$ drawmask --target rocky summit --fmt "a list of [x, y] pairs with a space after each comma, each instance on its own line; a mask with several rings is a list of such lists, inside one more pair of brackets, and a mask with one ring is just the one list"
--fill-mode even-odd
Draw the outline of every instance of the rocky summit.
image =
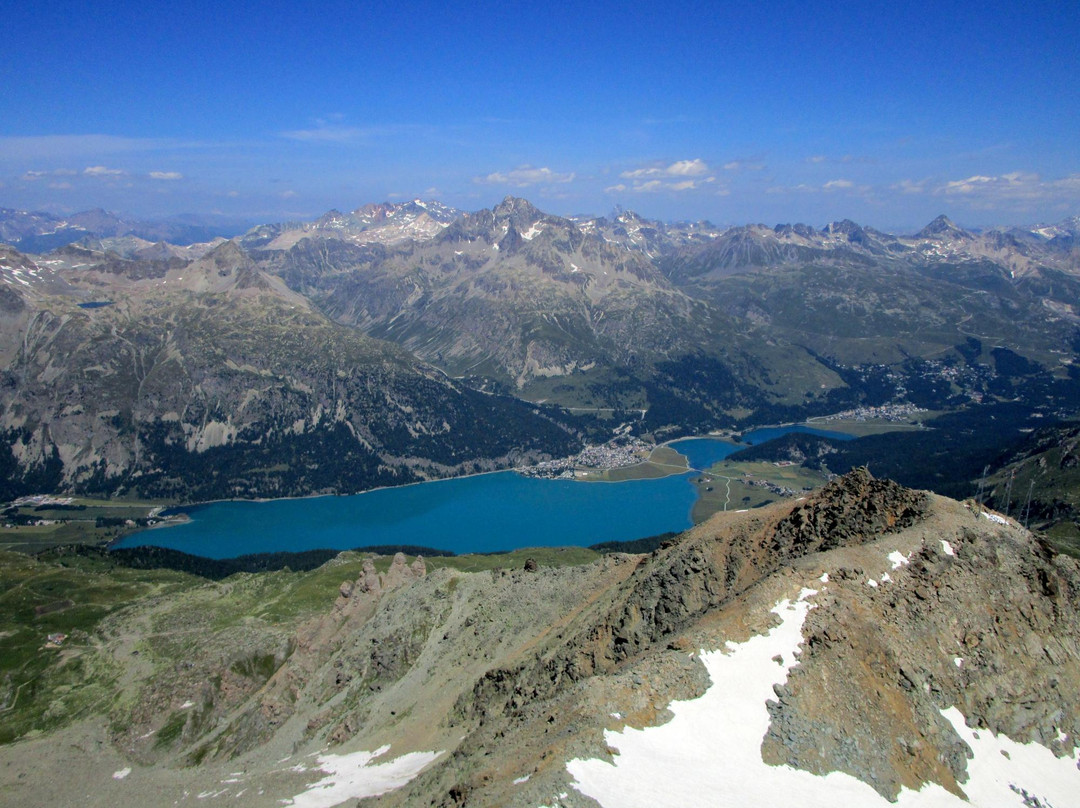
[[[212, 584], [173, 573], [111, 572], [146, 594], [105, 613], [81, 635], [64, 640], [35, 690], [5, 695], [5, 706], [21, 723], [31, 702], [43, 709], [0, 749], [0, 786], [9, 804], [278, 805], [584, 806], [664, 805], [749, 803], [799, 794], [804, 805], [1069, 805], [1080, 787], [1080, 566], [999, 513], [878, 480], [860, 468], [804, 498], [742, 513], [719, 514], [647, 555], [611, 554], [586, 565], [555, 567], [531, 563], [476, 572], [417, 558], [380, 559], [345, 553], [311, 573], [241, 574]], [[102, 575], [89, 560], [22, 559], [7, 576]], [[64, 670], [78, 667], [81, 688], [64, 687]]]

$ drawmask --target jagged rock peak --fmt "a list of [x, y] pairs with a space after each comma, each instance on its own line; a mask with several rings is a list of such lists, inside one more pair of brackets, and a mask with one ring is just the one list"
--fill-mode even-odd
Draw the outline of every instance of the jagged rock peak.
[[335, 208], [328, 211], [317, 220], [316, 224], [320, 226], [331, 226], [342, 223], [345, 219], [345, 215], [340, 211]]
[[839, 221], [830, 223], [825, 229], [825, 233], [836, 234], [850, 235], [863, 232], [863, 228], [855, 222], [849, 219], [844, 219]]
[[793, 234], [807, 238], [812, 238], [817, 234], [815, 229], [812, 226], [800, 223], [793, 224], [778, 224], [773, 229], [777, 235], [788, 235]]
[[970, 237], [971, 233], [959, 227], [945, 215], [941, 214], [916, 234], [917, 238], [963, 237]]
[[247, 255], [244, 251], [235, 241], [229, 240], [222, 243], [206, 254], [205, 258], [218, 263], [228, 261], [241, 261], [247, 259]]
[[777, 524], [772, 541], [774, 551], [796, 556], [811, 552], [861, 544], [872, 540], [883, 534], [908, 527], [920, 521], [926, 514], [929, 504], [927, 493], [906, 488], [890, 480], [876, 480], [866, 467], [859, 467], [829, 483], [815, 495], [797, 506]]
[[508, 218], [515, 222], [530, 223], [544, 216], [542, 212], [525, 199], [507, 195], [493, 210], [496, 220]]

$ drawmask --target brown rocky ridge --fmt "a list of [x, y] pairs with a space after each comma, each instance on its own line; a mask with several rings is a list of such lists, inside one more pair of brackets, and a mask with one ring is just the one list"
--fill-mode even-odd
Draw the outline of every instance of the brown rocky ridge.
[[[276, 805], [299, 794], [316, 779], [310, 754], [391, 748], [380, 761], [415, 751], [443, 752], [411, 781], [363, 805], [402, 806], [593, 806], [598, 804], [574, 788], [566, 761], [609, 756], [604, 730], [651, 726], [670, 720], [672, 700], [694, 699], [710, 688], [709, 676], [697, 653], [745, 641], [777, 624], [772, 606], [810, 586], [817, 591], [796, 663], [768, 706], [771, 722], [759, 748], [763, 761], [816, 773], [846, 772], [888, 799], [933, 783], [961, 797], [969, 780], [969, 749], [941, 713], [955, 706], [971, 726], [1076, 759], [1080, 730], [1080, 565], [1013, 523], [979, 507], [900, 487], [858, 469], [804, 499], [747, 512], [720, 514], [649, 555], [611, 554], [590, 565], [466, 573], [397, 557], [381, 575], [374, 564], [340, 557], [320, 573], [349, 568], [318, 613], [306, 612], [288, 633], [257, 611], [227, 631], [207, 622], [187, 668], [136, 667], [129, 656], [132, 641], [152, 645], [194, 613], [227, 608], [258, 576], [238, 577], [200, 589], [183, 604], [160, 599], [106, 619], [99, 652], [129, 670], [109, 725], [93, 718], [0, 749], [0, 789], [20, 805], [77, 799], [83, 804], [171, 805], [207, 793], [205, 805]], [[169, 742], [158, 742], [180, 699], [199, 693]], [[249, 659], [270, 658], [263, 674], [235, 663], [242, 648]], [[46, 765], [74, 773], [59, 784]], [[121, 781], [108, 776], [126, 766], [133, 770]]]

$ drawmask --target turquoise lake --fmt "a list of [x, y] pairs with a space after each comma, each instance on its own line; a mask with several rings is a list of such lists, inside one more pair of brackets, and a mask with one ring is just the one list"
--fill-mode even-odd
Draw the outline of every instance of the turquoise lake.
[[[209, 558], [226, 558], [244, 554], [324, 548], [343, 549], [377, 545], [417, 545], [461, 553], [503, 551], [532, 546], [585, 546], [607, 541], [631, 540], [691, 527], [690, 511], [697, 497], [689, 473], [659, 479], [609, 483], [591, 483], [530, 478], [508, 471], [372, 491], [350, 496], [330, 496], [260, 502], [230, 501], [181, 508], [191, 521], [172, 527], [142, 532], [122, 539], [115, 547], [158, 545]], [[704, 469], [742, 447], [712, 438], [692, 438], [674, 442], [671, 446], [688, 457], [693, 468]], [[773, 438], [791, 428], [762, 437], [763, 429], [743, 437], [750, 444]], [[845, 439], [849, 436], [813, 431]]]

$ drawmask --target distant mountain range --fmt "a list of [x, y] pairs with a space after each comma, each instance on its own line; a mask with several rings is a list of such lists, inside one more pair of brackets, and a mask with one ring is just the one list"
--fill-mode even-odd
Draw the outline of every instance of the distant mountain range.
[[100, 209], [89, 210], [63, 217], [41, 212], [29, 212], [0, 208], [0, 242], [9, 244], [24, 252], [40, 253], [79, 241], [125, 237], [140, 239], [147, 242], [167, 242], [173, 245], [185, 246], [218, 238], [228, 238], [245, 231], [251, 226], [250, 220], [216, 215], [183, 214], [150, 221], [128, 219]]
[[192, 796], [250, 806], [346, 803], [377, 795], [380, 806], [511, 806], [720, 802], [893, 804], [1064, 805], [1075, 799], [1080, 711], [1080, 562], [1080, 525], [1080, 255], [1076, 217], [1055, 225], [968, 232], [941, 216], [913, 236], [894, 236], [852, 223], [734, 227], [650, 222], [623, 210], [608, 218], [562, 218], [511, 196], [492, 209], [463, 214], [432, 203], [385, 204], [180, 245], [81, 219], [0, 245], [0, 502], [28, 493], [63, 492], [183, 501], [345, 492], [532, 463], [622, 434], [654, 439], [825, 415], [921, 417], [919, 427], [843, 441], [799, 433], [744, 453], [745, 461], [801, 463], [838, 475], [820, 489], [754, 509], [720, 513], [683, 534], [626, 544], [601, 558], [584, 548], [547, 548], [494, 557], [374, 560], [369, 553], [343, 553], [314, 570], [311, 554], [249, 557], [235, 567], [170, 551], [58, 547], [37, 557], [0, 552], [0, 791], [16, 803], [173, 805]]
[[[1049, 225], [970, 232], [940, 216], [913, 236], [894, 236], [844, 220], [819, 229], [806, 225], [717, 227], [706, 222], [665, 224], [623, 210], [602, 219], [545, 214], [523, 199], [509, 197], [491, 209], [467, 214], [432, 202], [368, 205], [347, 213], [332, 211], [314, 221], [261, 225], [235, 236], [185, 244], [148, 240], [149, 230], [97, 211], [61, 221], [5, 210], [0, 232], [16, 245], [85, 233], [60, 249], [0, 249], [0, 352], [4, 389], [0, 410], [6, 456], [0, 453], [13, 492], [50, 486], [195, 498], [345, 490], [499, 465], [567, 450], [583, 439], [599, 440], [621, 422], [657, 436], [792, 420], [870, 405], [907, 402], [938, 411], [1010, 402], [1044, 418], [1074, 417], [1080, 407], [1080, 218]], [[364, 462], [330, 463], [323, 452], [340, 430]], [[310, 473], [297, 473], [297, 457], [310, 457]]]

